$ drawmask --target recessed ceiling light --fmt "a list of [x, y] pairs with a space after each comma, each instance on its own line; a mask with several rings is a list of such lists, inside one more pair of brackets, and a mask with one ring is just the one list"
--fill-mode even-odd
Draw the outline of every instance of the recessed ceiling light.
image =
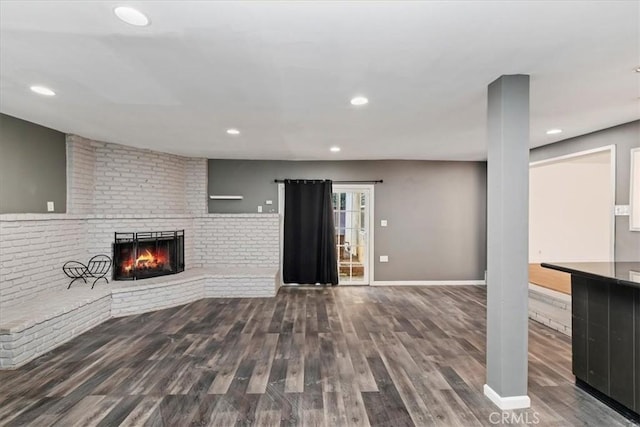
[[241, 132], [237, 129], [231, 128], [226, 130], [226, 133], [230, 135], [239, 135], [240, 133]]
[[640, 67], [637, 67], [635, 70], [635, 72], [640, 73]]
[[368, 99], [365, 97], [361, 96], [357, 96], [353, 98], [352, 98], [350, 102], [352, 105], [356, 106], [360, 106], [364, 105], [368, 103]]
[[336, 146], [330, 148], [330, 151], [335, 153], [336, 152], [340, 152], [341, 150], [341, 148]]
[[562, 130], [560, 129], [551, 129], [546, 132], [547, 135], [553, 135], [562, 133]]
[[138, 26], [147, 26], [149, 23], [149, 19], [141, 12], [134, 8], [125, 6], [123, 6], [114, 8], [114, 12], [117, 17], [123, 21], [131, 25]]
[[47, 87], [36, 85], [30, 87], [31, 91], [40, 95], [47, 96], [54, 96], [55, 92]]

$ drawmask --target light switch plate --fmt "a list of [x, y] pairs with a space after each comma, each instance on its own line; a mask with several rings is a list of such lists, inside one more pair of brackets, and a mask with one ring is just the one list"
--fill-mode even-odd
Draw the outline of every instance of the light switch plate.
[[52, 201], [47, 201], [47, 211], [49, 212], [53, 212], [55, 210], [54, 206], [54, 202]]
[[262, 213], [263, 209], [262, 210], [262, 205], [259, 205], [258, 208], [258, 213]]
[[381, 220], [380, 222], [380, 226], [383, 227], [387, 227], [387, 220]]
[[629, 216], [630, 214], [630, 205], [615, 205], [615, 215], [618, 216]]
[[382, 263], [384, 263], [388, 262], [388, 256], [384, 255], [379, 257], [379, 261]]

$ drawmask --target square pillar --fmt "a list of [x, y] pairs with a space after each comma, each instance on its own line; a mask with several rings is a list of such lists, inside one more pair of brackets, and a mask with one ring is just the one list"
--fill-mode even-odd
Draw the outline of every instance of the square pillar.
[[484, 387], [484, 393], [502, 410], [530, 407], [530, 400], [527, 393], [528, 359], [528, 216], [529, 194], [529, 75], [503, 75], [488, 86], [488, 174], [487, 273], [487, 382]]

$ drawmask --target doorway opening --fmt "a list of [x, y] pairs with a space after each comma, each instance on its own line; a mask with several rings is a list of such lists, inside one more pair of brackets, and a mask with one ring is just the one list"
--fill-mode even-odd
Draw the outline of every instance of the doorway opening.
[[[369, 285], [373, 275], [373, 239], [374, 185], [348, 184], [333, 184], [332, 202], [333, 206], [336, 249], [339, 277], [339, 285]], [[280, 252], [281, 266], [283, 261], [284, 199], [284, 184], [279, 184], [278, 189], [280, 221]]]
[[540, 262], [605, 262], [614, 260], [615, 212], [615, 146], [604, 147], [531, 163], [530, 168], [529, 239], [529, 282], [555, 291], [567, 294], [571, 293], [570, 278], [569, 274], [541, 268]]
[[370, 281], [370, 272], [372, 249], [372, 204], [373, 186], [361, 185], [345, 185], [335, 184], [333, 188], [333, 199], [335, 238], [338, 264], [339, 284], [348, 285], [368, 285]]

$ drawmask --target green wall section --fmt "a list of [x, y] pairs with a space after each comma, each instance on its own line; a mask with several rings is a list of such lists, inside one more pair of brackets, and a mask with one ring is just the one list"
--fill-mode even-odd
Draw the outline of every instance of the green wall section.
[[47, 201], [53, 201], [56, 213], [66, 212], [66, 153], [65, 134], [61, 132], [0, 113], [0, 213], [47, 213]]

